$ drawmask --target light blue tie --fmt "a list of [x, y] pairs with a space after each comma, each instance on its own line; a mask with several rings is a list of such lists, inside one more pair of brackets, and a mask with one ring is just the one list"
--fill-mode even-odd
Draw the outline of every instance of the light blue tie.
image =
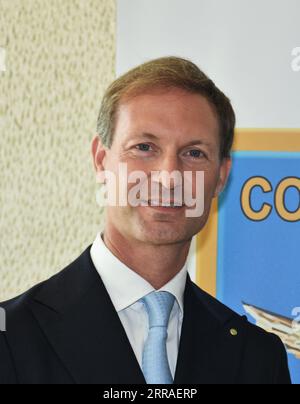
[[175, 297], [168, 292], [153, 292], [141, 299], [144, 304], [148, 314], [149, 324], [149, 330], [147, 339], [144, 346], [142, 362], [142, 370], [147, 384], [172, 384], [173, 380], [170, 369], [167, 354], [167, 349], [166, 344], [168, 335], [167, 330], [170, 314], [174, 303]]

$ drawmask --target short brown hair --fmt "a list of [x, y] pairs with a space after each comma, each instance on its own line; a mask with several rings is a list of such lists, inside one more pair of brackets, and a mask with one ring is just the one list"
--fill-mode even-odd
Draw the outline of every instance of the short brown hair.
[[112, 144], [118, 107], [121, 100], [132, 97], [150, 89], [157, 88], [180, 88], [192, 93], [197, 93], [205, 97], [214, 108], [217, 114], [219, 122], [221, 143], [220, 155], [221, 159], [230, 157], [230, 153], [233, 143], [235, 123], [235, 114], [230, 101], [223, 92], [218, 89], [212, 80], [207, 77], [195, 64], [188, 60], [177, 57], [164, 57], [147, 62], [129, 71], [114, 81], [107, 89], [103, 97], [97, 123], [97, 132], [101, 138], [103, 143], [106, 147], [110, 148]]

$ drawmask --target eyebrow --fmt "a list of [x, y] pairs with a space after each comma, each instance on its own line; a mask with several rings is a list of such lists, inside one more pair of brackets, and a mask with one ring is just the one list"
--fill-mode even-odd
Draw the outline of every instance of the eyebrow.
[[[140, 139], [159, 140], [161, 139], [157, 136], [151, 133], [145, 132], [142, 133], [142, 134], [134, 136], [131, 140]], [[211, 143], [206, 142], [199, 139], [188, 142], [185, 146], [185, 147], [195, 145], [204, 145], [210, 147], [212, 146]]]

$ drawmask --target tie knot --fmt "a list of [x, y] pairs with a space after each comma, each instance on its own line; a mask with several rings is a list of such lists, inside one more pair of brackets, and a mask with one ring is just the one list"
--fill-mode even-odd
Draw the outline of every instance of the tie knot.
[[149, 319], [149, 328], [156, 327], [167, 327], [168, 325], [170, 315], [174, 302], [175, 298], [172, 294], [168, 292], [163, 291], [161, 292], [153, 292], [146, 296], [142, 299], [147, 311]]

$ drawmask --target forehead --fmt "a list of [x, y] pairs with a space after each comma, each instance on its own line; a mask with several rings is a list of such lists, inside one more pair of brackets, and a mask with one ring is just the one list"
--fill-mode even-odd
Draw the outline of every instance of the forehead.
[[159, 137], [167, 139], [172, 135], [172, 139], [177, 138], [189, 138], [202, 137], [209, 138], [213, 141], [218, 141], [218, 136], [219, 128], [217, 115], [213, 107], [206, 98], [198, 94], [191, 93], [181, 89], [171, 88], [173, 89], [157, 89], [140, 94], [128, 99], [121, 100], [118, 110], [116, 122], [116, 133], [123, 138], [145, 132], [154, 134]]

